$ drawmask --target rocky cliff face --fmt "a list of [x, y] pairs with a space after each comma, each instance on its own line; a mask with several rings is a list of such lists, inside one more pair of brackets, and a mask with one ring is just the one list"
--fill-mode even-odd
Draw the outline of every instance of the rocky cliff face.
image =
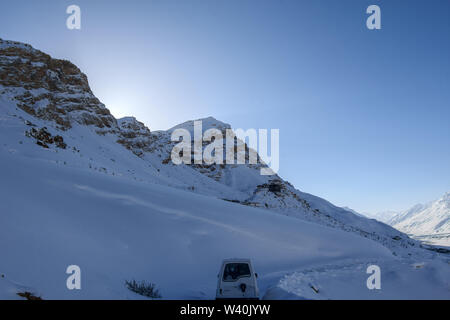
[[28, 113], [38, 118], [53, 121], [57, 124], [59, 129], [66, 130], [72, 127], [73, 123], [78, 123], [84, 125], [91, 125], [100, 129], [107, 128], [117, 128], [116, 120], [105, 107], [93, 94], [89, 86], [87, 77], [75, 65], [68, 61], [55, 59], [44, 53], [35, 49], [28, 45], [10, 41], [0, 40], [0, 83], [2, 87], [0, 92], [16, 99], [19, 107]]

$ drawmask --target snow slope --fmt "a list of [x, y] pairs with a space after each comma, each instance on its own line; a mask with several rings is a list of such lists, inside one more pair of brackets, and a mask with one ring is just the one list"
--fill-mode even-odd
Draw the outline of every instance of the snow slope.
[[[449, 298], [449, 268], [431, 253], [421, 258], [433, 261], [429, 270], [418, 271], [395, 256], [384, 246], [354, 234], [289, 217], [261, 209], [249, 207], [148, 182], [70, 165], [79, 156], [70, 150], [58, 151], [58, 162], [50, 160], [56, 150], [46, 150], [29, 141], [18, 142], [14, 131], [20, 129], [11, 125], [2, 117], [1, 122], [0, 175], [2, 179], [0, 186], [0, 242], [8, 245], [3, 247], [0, 262], [0, 273], [6, 276], [0, 280], [0, 298], [15, 298], [15, 292], [27, 289], [46, 299], [132, 299], [139, 298], [123, 287], [126, 279], [143, 279], [155, 282], [165, 298], [209, 299], [214, 297], [217, 271], [224, 257], [251, 257], [260, 275], [262, 293], [268, 298], [359, 298], [362, 291], [367, 298]], [[320, 265], [324, 277], [331, 276], [325, 269], [336, 270], [333, 266], [345, 263], [353, 267], [357, 276], [352, 278], [348, 273], [339, 281], [346, 282], [345, 292], [314, 296], [303, 293], [305, 284], [287, 280]], [[374, 262], [383, 263], [388, 274], [395, 270], [387, 290], [377, 294], [364, 288], [366, 273], [362, 267]], [[82, 291], [70, 291], [65, 288], [66, 267], [73, 264], [80, 265], [82, 272]], [[421, 285], [420, 290], [409, 291], [406, 282], [417, 280]], [[327, 280], [319, 278], [313, 280], [321, 287], [327, 286]], [[398, 291], [397, 282], [407, 288]], [[400, 277], [404, 272], [408, 273], [407, 279]], [[345, 270], [338, 269], [338, 275]]]

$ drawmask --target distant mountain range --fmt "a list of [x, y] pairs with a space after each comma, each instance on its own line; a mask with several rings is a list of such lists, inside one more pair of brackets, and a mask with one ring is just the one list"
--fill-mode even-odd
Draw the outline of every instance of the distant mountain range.
[[399, 213], [399, 212], [391, 210], [386, 210], [388, 211], [384, 211], [375, 213], [364, 213], [363, 215], [370, 218], [375, 219], [382, 222], [387, 223], [391, 218]]
[[[386, 223], [416, 239], [429, 243], [434, 244], [450, 246], [450, 192], [448, 192], [439, 199], [425, 204], [417, 204], [408, 210], [402, 211], [385, 211], [373, 214], [364, 212], [364, 216]], [[352, 209], [347, 208], [347, 210], [354, 212]]]
[[395, 215], [388, 220], [386, 222], [397, 229], [421, 240], [437, 244], [450, 245], [450, 192], [448, 192], [439, 199], [425, 204], [418, 204], [408, 210], [399, 213]]

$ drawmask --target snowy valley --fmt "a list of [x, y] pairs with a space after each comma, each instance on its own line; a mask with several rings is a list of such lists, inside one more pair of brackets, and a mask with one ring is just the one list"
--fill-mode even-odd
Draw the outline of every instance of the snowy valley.
[[[176, 127], [192, 130], [193, 120], [166, 131], [152, 131], [133, 117], [116, 119], [91, 91], [86, 76], [71, 62], [54, 59], [24, 43], [0, 40], [0, 240], [3, 249], [0, 255], [0, 299], [18, 299], [17, 292], [31, 292], [45, 299], [140, 299], [123, 285], [127, 279], [147, 280], [156, 284], [164, 299], [214, 299], [218, 268], [223, 259], [233, 257], [251, 258], [258, 273], [262, 298], [271, 299], [450, 299], [450, 257], [448, 253], [438, 252], [402, 232], [411, 233], [418, 225], [423, 234], [445, 233], [449, 225], [447, 196], [410, 214], [404, 214], [388, 222], [401, 232], [388, 225], [336, 206], [325, 200], [299, 190], [279, 176], [261, 176], [259, 170], [262, 165], [174, 165], [169, 158], [174, 144], [170, 135]], [[82, 290], [69, 291], [66, 286], [66, 267], [77, 264], [82, 270]], [[368, 290], [366, 267], [372, 264], [380, 266], [382, 273], [382, 290]], [[232, 127], [211, 117], [202, 119], [204, 130], [214, 127], [222, 131]], [[439, 222], [426, 218], [446, 207], [446, 216], [439, 215]]]
[[437, 200], [424, 204], [419, 204], [406, 211], [397, 214], [387, 221], [387, 223], [399, 230], [408, 234], [415, 238], [428, 243], [445, 246], [450, 246], [450, 192], [448, 192]]

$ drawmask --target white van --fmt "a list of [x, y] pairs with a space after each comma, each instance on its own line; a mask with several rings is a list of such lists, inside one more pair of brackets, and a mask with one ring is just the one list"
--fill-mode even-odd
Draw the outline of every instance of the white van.
[[216, 294], [216, 299], [259, 299], [259, 290], [257, 284], [257, 274], [255, 273], [250, 260], [248, 259], [227, 259], [223, 261], [218, 277], [218, 282]]

